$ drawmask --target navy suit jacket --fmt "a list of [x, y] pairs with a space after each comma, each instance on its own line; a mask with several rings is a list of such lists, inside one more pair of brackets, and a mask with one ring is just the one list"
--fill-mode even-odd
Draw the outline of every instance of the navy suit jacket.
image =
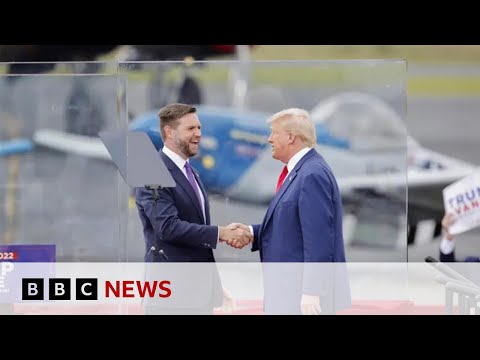
[[440, 251], [439, 261], [444, 262], [454, 262], [456, 261], [454, 252], [452, 252], [449, 254], [444, 254], [444, 253]]
[[161, 256], [153, 256], [150, 250], [153, 245], [157, 250], [163, 250], [170, 262], [215, 262], [212, 249], [217, 247], [218, 226], [210, 226], [209, 202], [207, 194], [197, 172], [193, 169], [194, 174], [205, 199], [205, 209], [206, 219], [204, 220], [202, 209], [193, 189], [184, 174], [168, 156], [160, 150], [161, 157], [176, 183], [176, 188], [162, 188], [158, 190], [158, 199], [155, 204], [153, 191], [142, 188], [136, 188], [136, 204], [143, 227], [145, 243], [145, 261], [149, 262], [162, 261]]
[[342, 229], [342, 205], [341, 198], [337, 183], [332, 171], [321, 155], [313, 148], [299, 161], [295, 167], [287, 176], [282, 186], [270, 204], [262, 224], [254, 225], [254, 241], [252, 251], [259, 250], [262, 262], [346, 262]]
[[302, 157], [295, 167], [287, 176], [282, 186], [271, 202], [262, 223], [254, 226], [254, 240], [252, 251], [259, 250], [261, 261], [265, 263], [331, 263], [328, 266], [285, 266], [280, 265], [273, 267], [266, 266], [264, 271], [265, 293], [265, 311], [271, 313], [284, 313], [295, 314], [300, 311], [299, 307], [301, 294], [327, 296], [321, 301], [322, 309], [332, 311], [350, 306], [350, 292], [345, 268], [332, 263], [346, 263], [342, 227], [342, 205], [340, 192], [332, 170], [317, 150], [313, 149]]

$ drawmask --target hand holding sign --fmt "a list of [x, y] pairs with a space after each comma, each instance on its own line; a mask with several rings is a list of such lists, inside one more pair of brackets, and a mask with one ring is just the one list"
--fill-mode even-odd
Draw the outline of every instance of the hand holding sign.
[[441, 226], [442, 224], [442, 229], [444, 230], [447, 240], [453, 240], [454, 236], [450, 233], [450, 227], [454, 224], [455, 220], [455, 215], [451, 213], [446, 213], [442, 219]]

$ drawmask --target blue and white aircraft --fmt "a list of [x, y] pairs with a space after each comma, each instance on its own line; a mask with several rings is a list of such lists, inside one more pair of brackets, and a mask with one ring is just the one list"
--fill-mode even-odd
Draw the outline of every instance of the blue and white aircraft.
[[[476, 169], [475, 165], [424, 148], [408, 135], [405, 124], [398, 112], [380, 98], [366, 93], [349, 92], [338, 94], [321, 102], [310, 111], [313, 120], [316, 124], [317, 149], [331, 166], [336, 176], [347, 209], [365, 201], [366, 197], [382, 197], [398, 204], [403, 213], [407, 199], [407, 181], [408, 185], [408, 220], [411, 225], [423, 219], [434, 219], [439, 222], [444, 212], [442, 194], [442, 189], [449, 184], [471, 173]], [[283, 164], [272, 158], [270, 145], [267, 141], [270, 131], [267, 121], [272, 114], [219, 106], [197, 105], [197, 113], [202, 125], [202, 135], [199, 154], [191, 160], [209, 192], [248, 202], [269, 202], [274, 194], [274, 188]], [[111, 159], [100, 139], [42, 129], [35, 134], [34, 141], [38, 144], [95, 158]], [[158, 109], [139, 116], [130, 123], [130, 131], [145, 131], [158, 151], [163, 145], [159, 128]]]

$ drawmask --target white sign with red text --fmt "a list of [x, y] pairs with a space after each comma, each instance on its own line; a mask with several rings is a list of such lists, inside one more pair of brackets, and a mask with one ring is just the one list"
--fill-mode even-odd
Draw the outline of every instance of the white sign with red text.
[[451, 225], [449, 230], [452, 235], [462, 233], [476, 227], [480, 226], [480, 171], [478, 171], [444, 188], [443, 193], [444, 205], [446, 213], [452, 213], [455, 217], [455, 221], [453, 225]]

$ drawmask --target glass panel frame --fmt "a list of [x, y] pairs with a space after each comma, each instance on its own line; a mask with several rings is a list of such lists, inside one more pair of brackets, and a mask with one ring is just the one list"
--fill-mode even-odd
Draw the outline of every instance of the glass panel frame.
[[[163, 144], [160, 136], [157, 113], [162, 106], [172, 102], [183, 102], [196, 105], [202, 126], [202, 137], [200, 155], [191, 159], [210, 193], [212, 224], [225, 225], [231, 222], [260, 223], [273, 195], [273, 189], [283, 164], [271, 158], [266, 140], [270, 132], [265, 120], [273, 113], [289, 107], [300, 107], [311, 111], [314, 121], [321, 123], [318, 115], [332, 109], [335, 113], [351, 103], [360, 103], [360, 109], [349, 113], [356, 116], [352, 121], [361, 125], [363, 117], [376, 116], [389, 126], [396, 146], [388, 146], [387, 140], [359, 151], [358, 146], [348, 153], [343, 151], [344, 139], [335, 136], [328, 123], [317, 125], [317, 138], [324, 142], [316, 147], [333, 168], [344, 195], [344, 236], [348, 261], [402, 262], [407, 260], [407, 133], [405, 121], [407, 96], [406, 91], [407, 65], [405, 60], [374, 60], [304, 61], [201, 61], [119, 62], [119, 75], [127, 77], [128, 110], [131, 129], [147, 131], [158, 148]], [[260, 261], [246, 249], [236, 251], [220, 246], [216, 251], [216, 261]], [[142, 234], [134, 208], [129, 215], [129, 226], [138, 228], [133, 233]], [[370, 124], [370, 130], [377, 130], [379, 140], [384, 133], [374, 124]]]
[[2, 245], [15, 245], [18, 250], [18, 261], [26, 261], [29, 247], [39, 245], [54, 246], [55, 260], [60, 262], [127, 261], [125, 226], [128, 203], [128, 194], [116, 169], [109, 162], [107, 154], [97, 135], [99, 131], [106, 129], [127, 129], [128, 125], [125, 115], [125, 99], [121, 99], [121, 83], [115, 62], [46, 62], [42, 63], [0, 63], [0, 92], [2, 117], [8, 121], [0, 121], [0, 134], [4, 152], [0, 155], [0, 163], [4, 170], [0, 179], [2, 198], [0, 213], [3, 231], [0, 238]]

